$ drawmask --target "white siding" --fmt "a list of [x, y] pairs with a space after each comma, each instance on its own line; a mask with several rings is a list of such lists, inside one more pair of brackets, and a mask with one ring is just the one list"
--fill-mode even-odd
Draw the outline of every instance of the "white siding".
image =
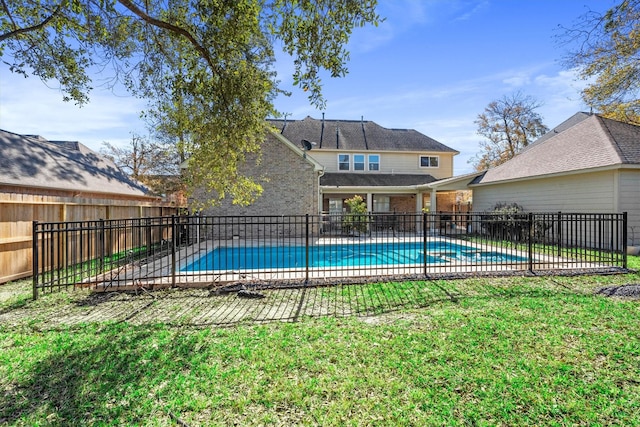
[[473, 187], [473, 210], [477, 212], [491, 211], [496, 204], [501, 202], [516, 203], [528, 212], [567, 212], [604, 213], [619, 212], [615, 202], [615, 172], [609, 171], [596, 173], [571, 175], [560, 177], [531, 179], [524, 181]]
[[[428, 174], [438, 179], [450, 178], [453, 174], [453, 153], [445, 153], [389, 152], [381, 151], [379, 152], [355, 152], [355, 154], [380, 154], [380, 170], [373, 172], [364, 171], [370, 173], [383, 173], [387, 174], [391, 173], [404, 174]], [[342, 172], [338, 170], [338, 154], [350, 154], [352, 163], [354, 152], [333, 150], [312, 150], [306, 154], [325, 167], [326, 172]], [[423, 168], [419, 167], [419, 159], [420, 155], [439, 156], [439, 167], [435, 168]]]
[[[622, 170], [619, 174], [619, 189], [620, 193], [619, 202], [619, 212], [628, 212], [628, 222], [629, 228], [628, 235], [630, 244], [640, 245], [640, 170]], [[635, 239], [634, 243], [631, 242], [632, 234]]]

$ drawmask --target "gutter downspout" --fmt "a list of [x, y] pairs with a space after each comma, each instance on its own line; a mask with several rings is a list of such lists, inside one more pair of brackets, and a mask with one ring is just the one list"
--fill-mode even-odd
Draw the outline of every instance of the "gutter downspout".
[[317, 176], [318, 182], [318, 214], [322, 214], [323, 202], [323, 194], [321, 188], [320, 181], [321, 177], [325, 174], [325, 171], [326, 170], [322, 169], [318, 171], [318, 178]]

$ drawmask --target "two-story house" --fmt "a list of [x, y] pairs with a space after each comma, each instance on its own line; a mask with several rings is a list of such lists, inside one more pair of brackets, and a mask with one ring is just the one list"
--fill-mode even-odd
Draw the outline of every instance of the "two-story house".
[[[451, 210], [455, 200], [455, 192], [434, 187], [438, 182], [453, 175], [453, 158], [458, 152], [415, 130], [385, 128], [371, 121], [357, 120], [329, 120], [307, 117], [301, 120], [269, 120], [271, 131], [263, 142], [261, 156], [248, 156], [246, 164], [242, 166], [242, 173], [252, 177], [263, 186], [263, 194], [250, 206], [235, 205], [229, 200], [224, 200], [213, 209], [207, 209], [205, 213], [219, 215], [273, 215], [316, 214], [321, 212], [342, 213], [346, 207], [343, 201], [357, 194], [363, 197], [370, 212], [420, 212], [424, 209]], [[210, 197], [205, 194], [199, 194], [195, 197]]]
[[371, 121], [359, 120], [329, 120], [307, 117], [302, 120], [270, 120], [271, 124], [289, 141], [305, 150], [306, 156], [323, 166], [323, 172], [319, 179], [319, 210], [332, 213], [344, 212], [344, 200], [358, 194], [365, 198], [369, 212], [420, 212], [423, 208], [429, 209], [432, 203], [431, 190], [424, 185], [453, 176], [453, 159], [459, 152], [415, 130], [409, 129], [387, 129]]

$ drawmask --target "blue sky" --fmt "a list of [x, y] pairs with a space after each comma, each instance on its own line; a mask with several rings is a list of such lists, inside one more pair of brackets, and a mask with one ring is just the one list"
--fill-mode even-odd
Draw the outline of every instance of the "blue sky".
[[[357, 29], [349, 45], [351, 56], [348, 75], [340, 79], [323, 78], [326, 103], [325, 117], [329, 119], [372, 120], [385, 127], [415, 129], [461, 152], [455, 159], [454, 171], [457, 175], [473, 171], [468, 160], [478, 152], [481, 137], [476, 134], [475, 119], [491, 101], [519, 91], [534, 98], [543, 104], [538, 110], [547, 126], [553, 127], [578, 111], [587, 110], [580, 100], [579, 91], [584, 84], [560, 63], [566, 48], [558, 44], [559, 25], [569, 26], [587, 10], [604, 11], [617, 2], [610, 0], [380, 0], [379, 13], [387, 18], [378, 28]], [[17, 133], [38, 134], [48, 139], [77, 140], [97, 150], [104, 140], [117, 145], [127, 144], [133, 132], [146, 135], [145, 124], [138, 119], [145, 102], [128, 96], [124, 91], [93, 90], [90, 105], [79, 108], [72, 103], [65, 103], [54, 84], [49, 88], [37, 78], [12, 75], [4, 65], [0, 65], [0, 128]], [[276, 107], [293, 119], [302, 119], [308, 115], [320, 119], [322, 112], [309, 105], [305, 92], [291, 86], [292, 61], [282, 54], [276, 65], [283, 88], [293, 91], [293, 96], [277, 98]], [[95, 76], [96, 87], [103, 77]]]

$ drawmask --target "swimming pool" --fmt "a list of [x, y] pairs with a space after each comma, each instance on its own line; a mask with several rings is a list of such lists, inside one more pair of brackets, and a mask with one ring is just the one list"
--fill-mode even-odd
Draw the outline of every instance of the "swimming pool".
[[[347, 267], [390, 265], [406, 265], [441, 264], [454, 262], [477, 263], [493, 263], [520, 262], [527, 261], [524, 257], [492, 251], [483, 251], [471, 246], [460, 245], [447, 242], [429, 242], [425, 248], [423, 242], [404, 242], [400, 243], [380, 243], [368, 245], [340, 244], [310, 246], [308, 255], [309, 267], [316, 268]], [[306, 267], [307, 254], [304, 246], [263, 246], [257, 247], [233, 246], [231, 247], [218, 247], [180, 269], [184, 272], [242, 270], [287, 269]]]

